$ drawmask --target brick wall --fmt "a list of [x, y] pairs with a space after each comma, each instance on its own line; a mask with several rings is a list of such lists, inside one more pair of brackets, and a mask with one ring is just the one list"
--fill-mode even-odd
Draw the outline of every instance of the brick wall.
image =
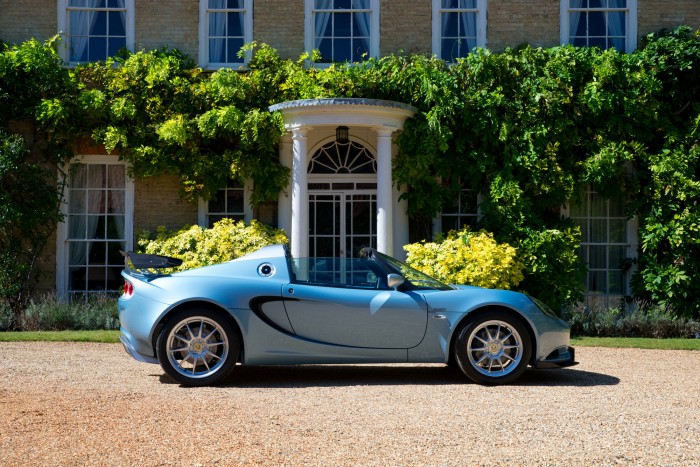
[[680, 25], [687, 25], [700, 30], [700, 1], [696, 0], [639, 0], [638, 5], [638, 33], [640, 38], [651, 32], [657, 32], [662, 29], [670, 29]]
[[155, 231], [158, 226], [164, 226], [168, 229], [176, 229], [186, 225], [193, 225], [197, 223], [197, 205], [181, 200], [178, 191], [180, 187], [179, 179], [174, 176], [158, 176], [160, 177], [139, 178], [135, 180], [134, 232], [145, 230]]
[[[487, 47], [496, 51], [526, 43], [545, 47], [558, 45], [560, 40], [560, 0], [488, 0], [487, 25]], [[153, 49], [165, 46], [176, 47], [197, 60], [199, 47], [199, 0], [137, 0], [135, 15], [135, 49]], [[421, 53], [432, 52], [432, 2], [428, 0], [381, 0], [380, 25], [380, 54], [386, 54], [400, 51]], [[254, 0], [254, 39], [271, 45], [277, 49], [284, 58], [296, 59], [304, 50], [304, 0]], [[33, 37], [42, 41], [57, 33], [57, 0], [0, 0], [0, 40], [11, 43], [19, 43]], [[638, 30], [640, 38], [647, 33], [684, 24], [700, 29], [700, 0], [638, 0]]]
[[559, 45], [560, 41], [560, 0], [488, 0], [487, 31], [487, 48], [496, 51], [501, 51], [508, 47], [516, 47], [522, 44], [529, 44], [536, 47], [549, 47]]
[[382, 0], [380, 8], [380, 54], [384, 55], [401, 51], [408, 53], [430, 53], [432, 49], [432, 2], [428, 0]]
[[42, 0], [0, 0], [0, 40], [9, 43], [21, 43], [31, 38], [35, 38], [43, 42], [57, 33], [57, 2]]
[[254, 24], [253, 28], [254, 40], [268, 44], [275, 48], [280, 53], [281, 57], [296, 60], [304, 51], [304, 31], [305, 13], [303, 0], [254, 0], [253, 20]]
[[170, 0], [150, 1], [135, 0], [135, 50], [148, 49], [157, 49], [167, 45], [171, 48], [176, 48], [185, 53], [194, 59], [198, 61], [199, 35], [199, 2], [195, 0]]

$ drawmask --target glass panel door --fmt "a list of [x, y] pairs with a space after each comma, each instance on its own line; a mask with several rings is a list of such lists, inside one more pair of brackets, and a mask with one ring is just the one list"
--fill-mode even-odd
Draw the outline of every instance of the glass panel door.
[[346, 192], [318, 191], [309, 191], [309, 257], [357, 257], [361, 249], [368, 246], [376, 247], [376, 190], [369, 190]]
[[345, 256], [352, 258], [357, 258], [361, 249], [365, 247], [371, 247], [376, 248], [376, 194], [349, 194], [345, 196], [345, 216], [346, 220], [345, 251]]

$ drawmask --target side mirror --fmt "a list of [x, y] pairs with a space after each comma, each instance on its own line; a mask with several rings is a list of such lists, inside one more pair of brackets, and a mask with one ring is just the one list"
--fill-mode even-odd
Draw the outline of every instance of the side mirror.
[[399, 287], [405, 282], [405, 278], [399, 274], [395, 274], [391, 273], [393, 274], [388, 274], [387, 279], [387, 284], [389, 288], [397, 289]]

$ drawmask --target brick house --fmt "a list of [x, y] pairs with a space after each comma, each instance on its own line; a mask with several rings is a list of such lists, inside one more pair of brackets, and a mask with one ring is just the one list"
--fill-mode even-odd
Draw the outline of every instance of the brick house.
[[[245, 66], [246, 59], [235, 54], [244, 43], [254, 40], [272, 45], [285, 58], [297, 59], [301, 52], [320, 49], [323, 62], [354, 60], [398, 52], [435, 54], [449, 62], [478, 46], [498, 51], [525, 43], [545, 47], [568, 43], [632, 51], [643, 34], [684, 24], [700, 29], [700, 1], [674, 0], [176, 0], [150, 1], [146, 0], [0, 0], [0, 39], [11, 44], [33, 38], [44, 40], [60, 32], [63, 38], [60, 54], [68, 65], [103, 59], [124, 47], [134, 50], [158, 48], [168, 44], [195, 58], [202, 69]], [[193, 205], [179, 200], [177, 179], [168, 176], [130, 180], [124, 163], [96, 147], [81, 148], [74, 162], [80, 165], [70, 183], [65, 207], [66, 221], [57, 228], [56, 248], [44, 259], [55, 274], [43, 280], [43, 288], [67, 295], [119, 289], [122, 263], [117, 250], [133, 248], [134, 231], [195, 224], [208, 225], [221, 218], [256, 219], [287, 229], [294, 255], [349, 255], [358, 247], [369, 243], [397, 257], [403, 256], [402, 245], [408, 242], [408, 220], [397, 190], [391, 185], [391, 159], [396, 150], [391, 137], [415, 111], [405, 103], [364, 100], [327, 100], [311, 102], [280, 103], [272, 109], [281, 111], [289, 131], [280, 144], [280, 161], [292, 169], [290, 184], [276, 202], [249, 207], [249, 186], [232, 183], [220, 190], [216, 200]], [[590, 267], [587, 282], [589, 299], [611, 300], [626, 295], [629, 279], [622, 270], [619, 259], [636, 255], [637, 235], [635, 222], [625, 217], [622, 200], [608, 200], [588, 191], [581, 207], [574, 207], [567, 213], [588, 232], [581, 250]], [[477, 221], [479, 194], [465, 186], [459, 199], [433, 221], [433, 231], [440, 232]], [[340, 149], [358, 164], [346, 164], [336, 156]]]

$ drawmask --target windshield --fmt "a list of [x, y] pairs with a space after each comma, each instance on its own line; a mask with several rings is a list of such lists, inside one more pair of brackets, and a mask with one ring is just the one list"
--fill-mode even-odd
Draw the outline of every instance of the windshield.
[[392, 270], [391, 272], [401, 275], [417, 289], [453, 290], [454, 288], [439, 281], [409, 266], [402, 262], [384, 254], [377, 252], [373, 252]]

